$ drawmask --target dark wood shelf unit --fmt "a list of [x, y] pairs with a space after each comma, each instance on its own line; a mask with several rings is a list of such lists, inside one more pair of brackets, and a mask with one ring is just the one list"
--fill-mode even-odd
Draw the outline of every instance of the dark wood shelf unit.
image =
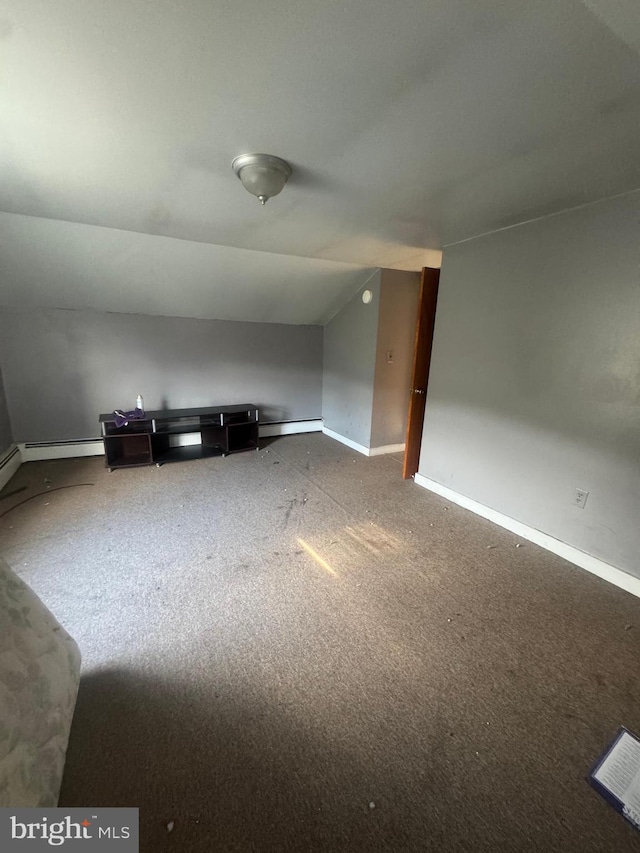
[[254, 430], [252, 424], [232, 424], [227, 429], [227, 453], [233, 453], [252, 448], [258, 448], [258, 437]]
[[207, 447], [214, 448], [218, 446], [224, 450], [228, 445], [228, 438], [227, 440], [228, 431], [226, 427], [203, 428], [201, 432], [202, 445]]
[[105, 456], [105, 463], [107, 468], [128, 467], [152, 464], [152, 458], [150, 438], [149, 434], [130, 433], [122, 436], [109, 436], [104, 438]]
[[190, 445], [186, 446], [171, 446], [157, 454], [154, 447], [154, 462], [157, 464], [163, 464], [168, 462], [187, 461], [223, 455], [222, 450], [217, 448], [201, 446], [202, 445]]
[[[105, 466], [109, 469], [147, 465], [214, 457], [259, 448], [259, 410], [253, 403], [197, 409], [162, 410], [146, 411], [144, 419], [130, 421], [127, 426], [117, 427], [113, 413], [99, 415], [105, 451]], [[199, 433], [200, 443], [180, 444], [179, 436]]]

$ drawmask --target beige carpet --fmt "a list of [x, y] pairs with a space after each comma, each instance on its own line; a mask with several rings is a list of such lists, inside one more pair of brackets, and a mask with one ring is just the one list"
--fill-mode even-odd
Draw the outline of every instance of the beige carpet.
[[[39, 491], [46, 493], [0, 517], [0, 553], [37, 591], [76, 639], [83, 653], [83, 675], [63, 786], [62, 805], [140, 806], [142, 851], [566, 851], [606, 853], [640, 849], [640, 836], [591, 790], [583, 777], [621, 724], [640, 732], [640, 601], [528, 543], [516, 549], [516, 537], [402, 479], [397, 458], [363, 458], [320, 434], [274, 439], [260, 451], [221, 459], [107, 473], [98, 458], [23, 465], [3, 494], [28, 486], [0, 502], [0, 514]], [[95, 483], [81, 488], [58, 488], [77, 483]]]

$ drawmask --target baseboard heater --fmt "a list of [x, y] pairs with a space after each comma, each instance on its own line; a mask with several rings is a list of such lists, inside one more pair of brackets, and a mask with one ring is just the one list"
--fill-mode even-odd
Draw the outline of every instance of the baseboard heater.
[[73, 446], [94, 444], [94, 443], [98, 442], [102, 443], [102, 437], [97, 437], [95, 438], [74, 439], [42, 442], [26, 442], [21, 444], [20, 446], [26, 449], [39, 448]]
[[0, 470], [4, 469], [5, 467], [9, 465], [16, 455], [20, 453], [19, 447], [15, 446], [4, 455], [0, 461]]
[[259, 429], [260, 437], [271, 437], [281, 435], [306, 433], [309, 432], [322, 432], [322, 419], [318, 418], [316, 419], [266, 422], [260, 422]]
[[19, 446], [12, 444], [0, 458], [0, 489], [3, 489], [17, 471], [22, 463], [22, 457]]
[[[19, 444], [15, 451], [20, 451], [23, 462], [103, 455], [104, 451], [103, 441], [101, 437], [91, 438], [36, 442], [27, 442]], [[265, 437], [322, 431], [322, 420], [318, 419], [270, 422], [260, 422], [259, 427], [259, 437]], [[187, 433], [182, 439], [185, 445], [189, 444], [192, 440]]]

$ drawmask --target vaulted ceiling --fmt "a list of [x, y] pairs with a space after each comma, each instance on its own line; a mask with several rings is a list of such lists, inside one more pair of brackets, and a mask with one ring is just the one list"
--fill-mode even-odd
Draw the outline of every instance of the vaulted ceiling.
[[[19, 215], [1, 236], [4, 252], [9, 231], [38, 251], [27, 216], [98, 227], [87, 240], [105, 246], [104, 228], [282, 256], [282, 274], [304, 278], [307, 258], [310, 288], [321, 288], [324, 275], [342, 283], [287, 322], [316, 322], [334, 305], [337, 290], [351, 293], [378, 266], [412, 270], [438, 263], [444, 245], [640, 186], [640, 18], [635, 0], [248, 0], [5, 0], [0, 18], [2, 56], [0, 72], [0, 211]], [[295, 172], [282, 194], [263, 207], [243, 189], [230, 167], [233, 156], [253, 150], [276, 154], [290, 161]], [[260, 281], [258, 259], [246, 263], [248, 291], [243, 288], [245, 256], [237, 258], [238, 280], [226, 312], [237, 320]], [[141, 302], [153, 294], [158, 314], [171, 309], [144, 276], [138, 278]], [[212, 299], [223, 285], [214, 251], [208, 280]], [[202, 275], [190, 276], [188, 263], [180, 288], [200, 287]], [[18, 277], [29, 292], [29, 259], [25, 257]], [[0, 255], [0, 274], [15, 274], [15, 256], [7, 270]], [[222, 309], [212, 304], [200, 312], [217, 317]], [[59, 299], [53, 283], [47, 294], [52, 306]], [[277, 310], [256, 319], [285, 317]]]

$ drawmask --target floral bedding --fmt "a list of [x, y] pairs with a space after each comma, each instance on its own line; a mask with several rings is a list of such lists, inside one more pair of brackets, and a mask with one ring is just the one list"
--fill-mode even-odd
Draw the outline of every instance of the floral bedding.
[[32, 590], [0, 558], [0, 807], [39, 806], [44, 807], [57, 805], [71, 723], [78, 689], [80, 670], [80, 653], [76, 644]]

